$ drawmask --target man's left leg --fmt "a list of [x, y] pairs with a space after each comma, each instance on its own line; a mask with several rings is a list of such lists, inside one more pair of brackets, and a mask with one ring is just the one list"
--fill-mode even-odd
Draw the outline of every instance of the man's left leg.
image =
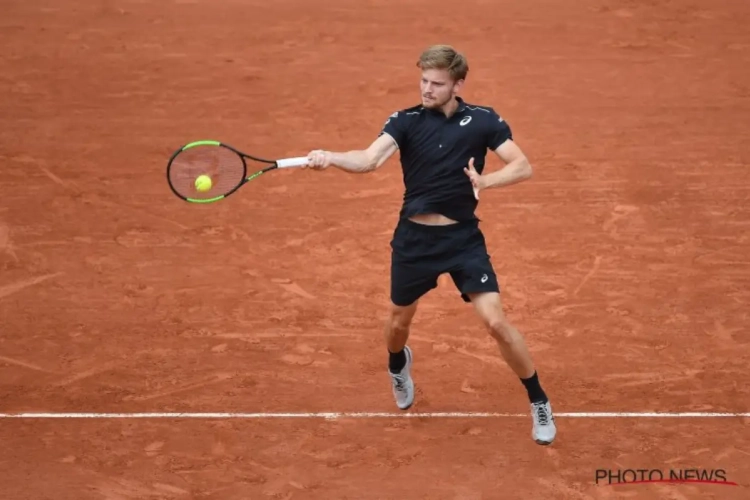
[[495, 340], [506, 363], [520, 379], [527, 391], [531, 407], [533, 423], [532, 437], [538, 444], [547, 445], [552, 443], [556, 435], [555, 421], [548, 398], [541, 386], [533, 362], [522, 335], [505, 317], [501, 300], [498, 280], [487, 251], [484, 236], [478, 228], [468, 229], [463, 244], [464, 249], [456, 257], [456, 262], [449, 272], [464, 301], [471, 302], [490, 334]]
[[476, 311], [491, 335], [497, 343], [504, 359], [508, 365], [519, 378], [526, 389], [530, 401], [533, 423], [532, 437], [540, 445], [549, 445], [554, 441], [556, 434], [556, 425], [549, 400], [540, 383], [532, 359], [522, 335], [508, 320], [504, 314], [499, 292], [480, 292], [466, 294], [471, 301]]

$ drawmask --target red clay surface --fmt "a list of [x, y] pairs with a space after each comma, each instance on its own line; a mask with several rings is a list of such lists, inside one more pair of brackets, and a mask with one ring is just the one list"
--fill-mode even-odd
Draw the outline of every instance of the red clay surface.
[[[750, 5], [739, 1], [602, 2], [376, 1], [73, 1], [31, 0], [6, 4], [0, 23], [0, 158], [4, 178], [0, 186], [0, 412], [262, 412], [395, 411], [386, 374], [381, 326], [388, 299], [389, 241], [403, 192], [397, 158], [369, 176], [287, 170], [263, 177], [220, 204], [192, 207], [170, 194], [163, 174], [167, 158], [179, 144], [212, 137], [266, 157], [302, 156], [312, 148], [351, 149], [368, 145], [392, 111], [418, 102], [417, 54], [430, 43], [453, 43], [468, 54], [471, 70], [465, 98], [493, 106], [508, 120], [536, 170], [531, 182], [483, 194], [479, 213], [502, 284], [507, 313], [527, 338], [556, 411], [750, 411], [748, 305], [750, 301], [750, 36]], [[243, 499], [748, 498], [750, 422], [746, 419], [559, 419], [558, 442], [546, 449], [531, 442], [529, 419], [437, 420], [0, 420], [0, 481], [4, 499]], [[446, 280], [424, 300], [413, 329], [418, 411], [527, 412], [527, 398], [470, 309]], [[739, 487], [704, 485], [596, 486], [596, 468], [724, 468]]]

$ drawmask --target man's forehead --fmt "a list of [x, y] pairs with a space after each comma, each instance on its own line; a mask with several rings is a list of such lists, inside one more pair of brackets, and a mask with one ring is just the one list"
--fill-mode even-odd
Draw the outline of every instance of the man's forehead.
[[430, 71], [429, 70], [422, 72], [422, 78], [431, 82], [436, 83], [447, 83], [450, 79], [450, 75], [445, 71], [434, 70]]

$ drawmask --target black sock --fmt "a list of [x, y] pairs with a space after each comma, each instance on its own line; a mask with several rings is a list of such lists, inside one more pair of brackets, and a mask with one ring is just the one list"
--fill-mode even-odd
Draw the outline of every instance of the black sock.
[[389, 371], [392, 373], [397, 373], [401, 371], [405, 367], [406, 363], [406, 355], [403, 349], [395, 354], [389, 350]]
[[531, 377], [525, 379], [521, 379], [521, 381], [527, 390], [529, 399], [531, 403], [542, 402], [547, 402], [548, 400], [546, 395], [539, 382], [538, 375], [536, 370]]

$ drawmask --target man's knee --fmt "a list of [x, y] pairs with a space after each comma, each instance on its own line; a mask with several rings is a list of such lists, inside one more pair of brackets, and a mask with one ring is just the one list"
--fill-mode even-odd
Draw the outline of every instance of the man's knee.
[[481, 294], [472, 295], [472, 299], [483, 322], [491, 336], [497, 341], [506, 345], [514, 343], [518, 340], [518, 333], [508, 320], [504, 314], [501, 301], [498, 293], [485, 293]]
[[402, 306], [391, 304], [391, 308], [387, 320], [387, 326], [393, 331], [402, 332], [408, 330], [416, 311], [417, 304], [416, 302], [407, 306]]
[[509, 345], [513, 343], [517, 340], [517, 336], [515, 330], [504, 316], [493, 318], [485, 322], [490, 335], [497, 341], [504, 344]]

